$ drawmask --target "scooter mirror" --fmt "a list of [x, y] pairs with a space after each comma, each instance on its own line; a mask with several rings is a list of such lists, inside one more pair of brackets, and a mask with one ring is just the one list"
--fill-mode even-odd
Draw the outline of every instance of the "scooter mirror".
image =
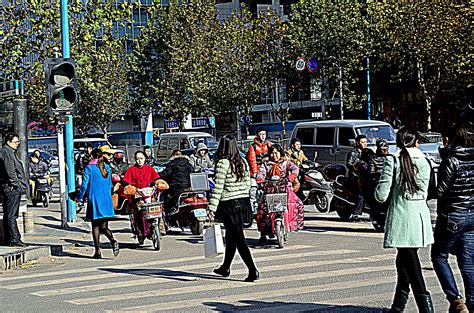
[[318, 156], [318, 152], [316, 150], [314, 153], [314, 161], [315, 163]]

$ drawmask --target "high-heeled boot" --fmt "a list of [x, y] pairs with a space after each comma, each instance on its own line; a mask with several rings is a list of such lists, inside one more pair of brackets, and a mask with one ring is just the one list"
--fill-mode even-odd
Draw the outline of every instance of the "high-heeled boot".
[[428, 292], [427, 294], [414, 294], [419, 313], [434, 313], [434, 309], [431, 296]]
[[392, 305], [390, 311], [392, 313], [397, 313], [404, 312], [409, 295], [409, 289], [405, 290], [404, 289], [396, 288], [396, 289]]

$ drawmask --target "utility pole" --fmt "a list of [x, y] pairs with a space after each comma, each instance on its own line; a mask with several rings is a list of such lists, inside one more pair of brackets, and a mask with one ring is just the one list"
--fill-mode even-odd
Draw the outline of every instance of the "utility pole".
[[[73, 126], [73, 116], [70, 114], [66, 115], [68, 120], [64, 127], [66, 159], [67, 169], [67, 193], [75, 191], [74, 157], [73, 144], [74, 139]], [[61, 6], [61, 28], [62, 50], [62, 58], [70, 58], [69, 30], [68, 23], [68, 0], [61, 0], [60, 4]], [[68, 198], [67, 203], [67, 218], [68, 222], [76, 222], [76, 211], [75, 202]]]
[[[19, 137], [21, 143], [18, 148], [18, 156], [22, 163], [27, 178], [29, 177], [28, 162], [28, 147], [27, 124], [27, 99], [14, 99], [13, 104], [14, 113], [13, 111], [14, 125], [14, 131]], [[27, 203], [28, 195], [22, 195], [20, 205], [20, 212], [27, 212]]]
[[340, 117], [342, 121], [344, 118], [343, 101], [343, 84], [342, 67], [340, 63], [339, 64], [339, 79], [340, 97]]

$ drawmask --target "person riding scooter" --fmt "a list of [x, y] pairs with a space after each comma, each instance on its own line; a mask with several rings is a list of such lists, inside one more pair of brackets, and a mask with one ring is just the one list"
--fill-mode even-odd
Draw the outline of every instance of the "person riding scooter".
[[191, 186], [190, 175], [193, 171], [193, 167], [190, 162], [188, 157], [182, 154], [180, 150], [175, 150], [165, 168], [160, 174], [161, 178], [167, 182], [170, 188], [165, 193], [164, 205], [166, 213], [171, 215], [177, 213], [177, 204], [180, 194], [182, 193]]
[[30, 178], [29, 182], [30, 184], [30, 194], [32, 199], [35, 199], [36, 193], [35, 186], [36, 188], [36, 179], [41, 178], [45, 178], [48, 180], [48, 184], [51, 186], [52, 181], [49, 175], [49, 168], [47, 164], [45, 162], [38, 158], [37, 154], [33, 153], [30, 157], [29, 168], [29, 174]]
[[302, 170], [303, 163], [308, 162], [308, 159], [301, 148], [301, 141], [297, 138], [293, 138], [291, 141], [291, 146], [289, 150], [287, 152], [287, 157], [295, 164], [300, 168], [300, 171], [298, 175], [298, 179], [300, 183], [300, 187], [296, 193], [299, 198], [303, 201], [305, 200], [305, 196], [303, 192], [304, 176], [304, 174]]
[[[289, 230], [297, 230], [303, 228], [304, 218], [304, 206], [301, 200], [294, 193], [300, 187], [297, 177], [300, 169], [292, 162], [286, 159], [283, 148], [279, 145], [272, 145], [268, 151], [269, 160], [262, 164], [257, 174], [256, 182], [265, 189], [265, 181], [279, 175], [280, 180], [287, 180], [287, 184], [292, 187], [288, 189], [286, 185], [282, 185], [283, 190], [279, 190], [276, 192], [286, 192], [288, 196], [288, 215], [290, 216], [289, 220], [293, 222], [289, 226]], [[272, 225], [265, 205], [265, 201], [260, 201], [256, 218], [258, 229], [261, 235], [259, 242], [263, 244], [266, 242], [266, 235], [271, 234]], [[269, 192], [268, 190], [264, 190], [264, 193]], [[276, 191], [270, 191], [273, 193]]]
[[212, 168], [215, 166], [214, 165], [208, 154], [208, 148], [205, 144], [201, 142], [202, 143], [198, 143], [197, 148], [196, 146], [195, 152], [190, 158], [190, 162], [193, 167], [195, 172], [200, 172], [204, 169], [208, 168]]
[[[126, 189], [128, 185], [131, 185], [138, 189], [153, 186], [160, 178], [157, 172], [150, 166], [145, 163], [146, 156], [143, 151], [137, 151], [135, 154], [135, 161], [137, 162], [126, 171], [122, 182]], [[136, 201], [130, 201], [128, 209], [129, 213], [133, 216], [134, 223], [136, 224], [137, 233], [139, 243], [142, 244], [146, 238], [150, 235], [150, 229], [149, 224], [146, 218], [144, 218], [142, 211], [136, 210]]]

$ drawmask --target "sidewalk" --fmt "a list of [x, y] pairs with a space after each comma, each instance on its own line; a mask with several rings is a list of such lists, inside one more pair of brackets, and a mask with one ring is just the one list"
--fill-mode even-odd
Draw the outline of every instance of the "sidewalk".
[[[77, 217], [76, 223], [69, 223], [67, 228], [61, 228], [61, 219], [60, 206], [58, 202], [51, 202], [49, 208], [33, 207], [29, 206], [27, 211], [33, 212], [34, 218], [34, 232], [29, 234], [23, 234], [22, 239], [29, 247], [16, 247], [0, 246], [0, 271], [12, 269], [20, 265], [32, 260], [53, 255], [60, 255], [64, 252], [75, 246], [75, 242], [89, 240], [91, 231], [90, 224], [85, 221], [85, 213], [81, 212]], [[0, 217], [3, 218], [3, 212]]]

